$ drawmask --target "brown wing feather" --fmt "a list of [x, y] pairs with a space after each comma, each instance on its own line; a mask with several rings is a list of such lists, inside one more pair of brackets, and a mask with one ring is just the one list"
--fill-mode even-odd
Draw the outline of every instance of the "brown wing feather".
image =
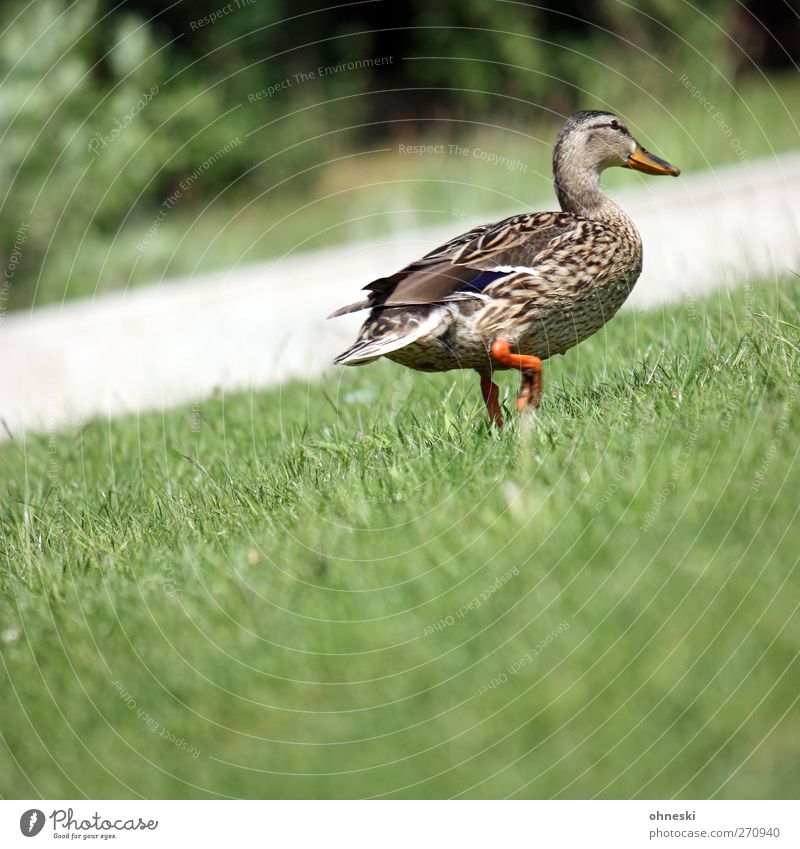
[[[477, 267], [464, 265], [455, 266], [448, 260], [440, 260], [414, 263], [391, 277], [375, 280], [366, 288], [372, 292], [366, 300], [343, 307], [331, 314], [330, 318], [364, 309], [384, 306], [389, 307], [423, 305], [457, 299], [457, 293], [483, 273], [483, 269]], [[468, 289], [460, 293], [461, 298], [471, 297]]]
[[534, 267], [536, 256], [555, 238], [563, 235], [577, 223], [578, 218], [570, 213], [543, 212], [517, 215], [492, 224], [482, 225], [454, 238], [392, 275], [373, 281], [363, 288], [370, 293], [365, 300], [342, 308], [333, 313], [330, 317], [373, 307], [430, 304], [462, 299], [476, 296], [465, 287], [484, 272], [507, 266]]
[[489, 270], [501, 266], [523, 266], [531, 268], [535, 265], [535, 258], [556, 238], [562, 236], [576, 225], [578, 217], [570, 213], [556, 212], [543, 212], [518, 215], [500, 222], [493, 228], [475, 237], [462, 245], [453, 258], [453, 262]]

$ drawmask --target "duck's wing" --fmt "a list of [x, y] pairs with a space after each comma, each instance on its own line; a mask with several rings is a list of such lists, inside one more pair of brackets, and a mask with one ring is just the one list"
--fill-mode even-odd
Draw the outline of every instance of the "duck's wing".
[[484, 297], [483, 288], [501, 277], [524, 270], [535, 271], [536, 257], [556, 239], [563, 237], [575, 228], [579, 219], [569, 212], [539, 212], [513, 216], [495, 223], [482, 225], [454, 238], [392, 275], [374, 280], [363, 288], [370, 293], [365, 299], [337, 310], [330, 317], [377, 307], [398, 307], [436, 304]]

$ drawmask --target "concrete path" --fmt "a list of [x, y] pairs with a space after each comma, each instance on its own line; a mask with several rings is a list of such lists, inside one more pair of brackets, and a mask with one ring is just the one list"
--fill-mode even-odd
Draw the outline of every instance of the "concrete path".
[[[315, 376], [329, 366], [333, 356], [350, 343], [363, 315], [324, 321], [334, 308], [357, 298], [359, 289], [372, 279], [394, 270], [467, 227], [456, 221], [451, 228], [401, 234], [180, 281], [4, 316], [0, 328], [0, 417], [13, 434], [29, 429], [50, 430], [97, 415], [109, 416], [128, 411], [165, 408], [187, 401], [198, 401], [217, 388], [227, 391], [268, 386], [293, 377]], [[772, 277], [800, 267], [800, 153], [750, 164], [737, 165], [678, 179], [641, 177], [636, 190], [617, 196], [641, 231], [645, 247], [644, 270], [629, 304], [645, 308], [747, 279]]]

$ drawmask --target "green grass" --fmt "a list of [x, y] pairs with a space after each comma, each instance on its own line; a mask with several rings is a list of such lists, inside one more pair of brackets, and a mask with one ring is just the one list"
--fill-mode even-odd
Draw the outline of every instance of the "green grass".
[[536, 419], [495, 432], [485, 424], [474, 374], [414, 375], [389, 364], [332, 373], [329, 380], [202, 402], [201, 409], [131, 417], [3, 446], [0, 728], [3, 742], [2, 797], [225, 796], [798, 797], [798, 710], [800, 417], [796, 395], [800, 356], [800, 284], [791, 279], [646, 314], [624, 313], [588, 343], [547, 365], [545, 398]]
[[[445, 121], [419, 125], [419, 136], [400, 135], [361, 145], [344, 130], [333, 135], [330, 161], [316, 163], [302, 179], [287, 171], [279, 152], [265, 149], [275, 179], [269, 188], [258, 194], [239, 182], [213, 202], [174, 207], [143, 250], [138, 247], [154, 219], [155, 211], [139, 210], [114, 234], [92, 231], [78, 244], [57, 238], [41, 269], [35, 268], [36, 283], [12, 289], [13, 306], [21, 307], [94, 294], [174, 277], [189, 276], [303, 251], [430, 225], [457, 229], [534, 205], [554, 203], [551, 168], [552, 146], [561, 121], [542, 110], [520, 104], [514, 113], [483, 125]], [[641, 95], [614, 102], [587, 101], [586, 108], [612, 108], [623, 114], [642, 143], [689, 173], [723, 165], [748, 163], [800, 147], [800, 134], [787, 106], [800, 96], [797, 74], [743, 82], [736, 91], [715, 75], [692, 82], [714, 107], [709, 112], [676, 79], [674, 93], [669, 104]], [[641, 178], [613, 168], [603, 180], [612, 190], [632, 189]], [[400, 144], [441, 145], [443, 151], [419, 156], [400, 152]], [[474, 151], [505, 157], [507, 164], [491, 164]], [[451, 144], [470, 150], [467, 156], [451, 153]], [[398, 133], [410, 131], [407, 125], [399, 125]], [[261, 143], [257, 135], [248, 143]]]

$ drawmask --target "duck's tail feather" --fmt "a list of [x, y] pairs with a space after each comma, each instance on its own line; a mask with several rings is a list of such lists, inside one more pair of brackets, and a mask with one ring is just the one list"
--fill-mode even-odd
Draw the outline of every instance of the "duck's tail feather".
[[334, 359], [334, 364], [352, 366], [364, 364], [404, 347], [427, 335], [435, 335], [442, 322], [441, 308], [421, 308], [416, 316], [404, 310], [382, 310], [378, 316], [371, 318], [365, 323], [357, 341]]
[[353, 366], [365, 364], [381, 356], [381, 354], [370, 354], [369, 350], [371, 346], [365, 341], [357, 341], [333, 360], [334, 365], [344, 365]]
[[330, 319], [355, 312], [370, 308], [373, 305], [370, 299], [365, 300], [342, 307], [336, 310], [326, 317]]

